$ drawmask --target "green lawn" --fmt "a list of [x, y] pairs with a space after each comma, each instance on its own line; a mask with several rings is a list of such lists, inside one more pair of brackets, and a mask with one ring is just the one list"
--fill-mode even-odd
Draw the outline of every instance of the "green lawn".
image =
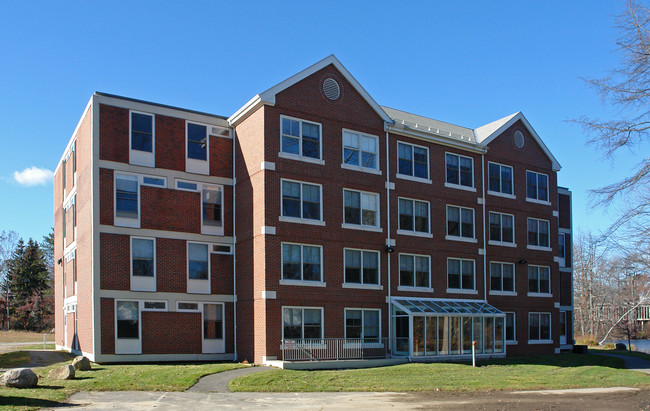
[[11, 368], [16, 367], [29, 362], [30, 358], [29, 353], [20, 351], [11, 352], [5, 353], [0, 354], [0, 368]]
[[585, 387], [630, 386], [650, 386], [650, 377], [645, 374], [624, 370], [622, 359], [591, 355], [563, 354], [534, 357], [522, 357], [491, 361], [475, 368], [467, 364], [437, 363], [414, 363], [371, 369], [349, 370], [307, 371], [276, 370], [248, 375], [234, 379], [230, 384], [230, 389], [234, 391], [291, 392], [340, 391], [433, 391], [438, 390], [463, 391], [517, 390], [553, 389]]

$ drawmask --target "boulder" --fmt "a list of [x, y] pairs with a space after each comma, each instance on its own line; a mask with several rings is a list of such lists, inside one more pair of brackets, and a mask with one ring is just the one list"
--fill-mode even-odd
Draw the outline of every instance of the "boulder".
[[75, 370], [74, 366], [70, 365], [65, 365], [65, 366], [58, 368], [50, 370], [48, 377], [50, 379], [66, 380], [75, 378]]
[[8, 387], [21, 388], [32, 388], [37, 386], [38, 380], [38, 376], [29, 368], [14, 368], [16, 369], [11, 369], [4, 373], [2, 377], [2, 381], [4, 385]]
[[623, 343], [616, 343], [615, 348], [616, 350], [620, 350], [627, 351], [627, 346]]
[[89, 359], [85, 357], [81, 356], [76, 356], [72, 362], [72, 366], [77, 370], [84, 371], [91, 370], [91, 367]]

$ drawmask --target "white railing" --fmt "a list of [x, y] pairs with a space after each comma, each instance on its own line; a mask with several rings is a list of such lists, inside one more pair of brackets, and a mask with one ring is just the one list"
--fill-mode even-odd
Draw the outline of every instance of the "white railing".
[[368, 359], [387, 358], [388, 352], [388, 338], [347, 339], [345, 338], [324, 338], [322, 339], [286, 339], [282, 340], [281, 348], [283, 361], [310, 361], [333, 360]]

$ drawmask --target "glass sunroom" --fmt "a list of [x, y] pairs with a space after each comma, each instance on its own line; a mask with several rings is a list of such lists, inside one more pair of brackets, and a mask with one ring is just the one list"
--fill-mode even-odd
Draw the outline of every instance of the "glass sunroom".
[[470, 300], [450, 300], [397, 297], [391, 297], [392, 356], [405, 356], [421, 358], [452, 358], [466, 356], [472, 357], [472, 342], [476, 341], [475, 349], [477, 357], [505, 357], [505, 314], [484, 301]]

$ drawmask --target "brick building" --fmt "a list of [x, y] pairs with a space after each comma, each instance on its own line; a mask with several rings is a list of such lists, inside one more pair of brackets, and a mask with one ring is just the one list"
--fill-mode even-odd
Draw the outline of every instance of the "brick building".
[[556, 184], [560, 166], [521, 112], [472, 130], [379, 105], [332, 55], [255, 97], [229, 118], [100, 93], [93, 94], [55, 172], [56, 346], [86, 355], [96, 362], [235, 359], [262, 362], [292, 358], [308, 351], [311, 358], [330, 359], [335, 345], [338, 357], [382, 356], [419, 359], [450, 359], [470, 355], [473, 340], [479, 356], [558, 352], [572, 345], [571, 193]]

